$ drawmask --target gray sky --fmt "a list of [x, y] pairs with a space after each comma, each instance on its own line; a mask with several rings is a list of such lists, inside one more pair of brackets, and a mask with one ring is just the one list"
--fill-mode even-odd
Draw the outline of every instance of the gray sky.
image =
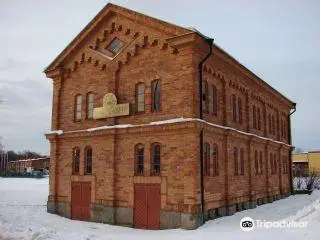
[[[293, 143], [305, 150], [320, 149], [320, 130], [318, 122], [320, 118], [319, 99], [320, 77], [320, 1], [269, 0], [261, 1], [236, 0], [232, 1], [216, 1], [212, 0], [182, 1], [119, 0], [111, 2], [179, 25], [194, 27], [206, 35], [214, 38], [215, 42], [255, 73], [282, 93], [297, 103], [297, 111], [293, 117], [292, 123]], [[19, 150], [28, 149], [44, 153], [49, 153], [49, 145], [43, 134], [50, 129], [51, 117], [52, 84], [50, 79], [46, 79], [42, 71], [104, 6], [109, 1], [97, 0], [86, 1], [64, 0], [47, 1], [41, 0], [0, 0], [0, 96], [4, 99], [4, 104], [0, 105], [0, 135], [7, 149]]]

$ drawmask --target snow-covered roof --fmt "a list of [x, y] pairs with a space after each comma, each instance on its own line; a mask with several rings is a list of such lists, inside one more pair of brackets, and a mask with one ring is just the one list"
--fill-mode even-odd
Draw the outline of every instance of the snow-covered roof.
[[18, 160], [14, 161], [10, 161], [13, 162], [23, 162], [34, 161], [41, 160], [50, 159], [50, 157], [43, 157], [41, 158], [27, 159]]

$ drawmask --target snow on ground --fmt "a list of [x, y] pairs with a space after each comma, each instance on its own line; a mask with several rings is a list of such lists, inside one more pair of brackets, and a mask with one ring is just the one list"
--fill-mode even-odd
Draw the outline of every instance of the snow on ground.
[[[297, 195], [268, 204], [263, 205], [253, 209], [240, 212], [228, 217], [219, 218], [215, 220], [209, 221], [201, 227], [195, 230], [184, 230], [180, 229], [151, 231], [147, 230], [142, 230], [97, 223], [74, 221], [52, 214], [46, 213], [46, 203], [48, 192], [48, 179], [0, 178], [0, 239], [45, 240], [43, 239], [93, 240], [104, 239], [109, 240], [118, 239], [122, 240], [133, 239], [162, 239], [177, 240], [181, 239], [185, 240], [198, 239], [268, 239], [272, 238], [277, 239], [320, 239], [320, 191], [315, 191], [310, 195]], [[285, 229], [274, 228], [268, 229], [256, 228], [249, 232], [245, 232], [240, 229], [240, 220], [246, 216], [256, 219], [270, 221], [290, 220], [308, 222], [306, 228], [283, 228]]]

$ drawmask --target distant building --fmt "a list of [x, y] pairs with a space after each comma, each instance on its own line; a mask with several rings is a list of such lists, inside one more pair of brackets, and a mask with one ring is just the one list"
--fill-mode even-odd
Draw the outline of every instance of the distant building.
[[293, 171], [293, 176], [302, 176], [306, 175], [309, 171], [315, 171], [320, 172], [320, 151], [309, 151], [311, 152], [307, 152], [292, 154], [292, 161], [293, 167], [292, 165]]
[[50, 166], [50, 157], [43, 157], [45, 158], [27, 159], [14, 161], [8, 162], [8, 171], [11, 172], [19, 172], [19, 173], [35, 171], [42, 171], [49, 170]]

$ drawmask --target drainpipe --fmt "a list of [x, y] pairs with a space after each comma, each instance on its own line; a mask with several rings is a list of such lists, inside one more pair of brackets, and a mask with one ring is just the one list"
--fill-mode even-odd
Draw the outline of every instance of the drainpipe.
[[[296, 103], [294, 103], [294, 108], [293, 112], [291, 112], [288, 116], [288, 129], [289, 127], [288, 136], [288, 142], [291, 146], [292, 144], [291, 127], [291, 116], [296, 110]], [[290, 175], [290, 179], [291, 185], [290, 183], [291, 189], [291, 195], [295, 194], [294, 193], [293, 179], [292, 172], [292, 151], [289, 151], [289, 155], [290, 169], [289, 173]]]
[[[199, 99], [200, 109], [199, 118], [203, 120], [203, 111], [202, 100], [203, 94], [202, 90], [203, 74], [202, 75], [203, 69], [203, 65], [206, 60], [211, 56], [212, 52], [213, 39], [210, 38], [205, 40], [207, 41], [209, 48], [209, 52], [204, 59], [200, 62], [198, 67], [199, 71]], [[200, 186], [201, 202], [202, 222], [203, 223], [205, 222], [204, 217], [204, 180], [203, 171], [204, 173], [203, 166], [203, 129], [201, 129], [200, 134]]]

